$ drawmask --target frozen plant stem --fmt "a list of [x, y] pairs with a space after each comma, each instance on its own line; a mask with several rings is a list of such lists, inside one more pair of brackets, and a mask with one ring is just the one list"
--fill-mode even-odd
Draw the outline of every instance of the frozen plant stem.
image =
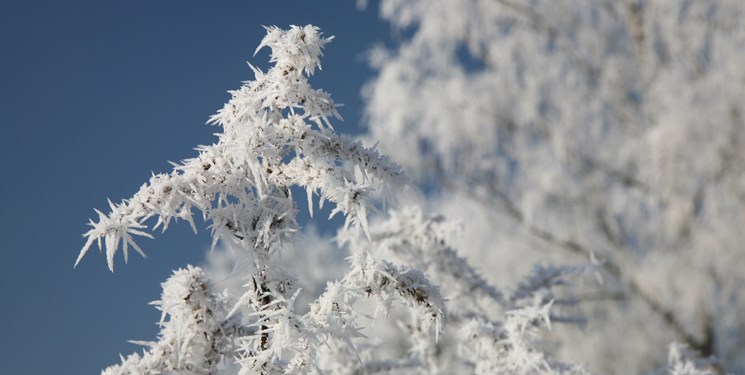
[[[272, 259], [297, 232], [296, 207], [289, 189], [294, 185], [306, 189], [311, 210], [314, 194], [335, 205], [331, 215], [342, 214], [346, 220], [339, 238], [344, 242], [358, 243], [360, 232], [368, 233], [366, 214], [379, 197], [387, 202], [406, 181], [399, 168], [374, 149], [334, 132], [330, 120], [339, 117], [335, 103], [326, 92], [311, 88], [307, 80], [320, 65], [321, 48], [333, 38], [325, 38], [316, 27], [309, 25], [285, 30], [270, 26], [258, 49], [270, 47], [273, 66], [265, 73], [251, 65], [256, 80], [245, 82], [241, 88], [230, 92], [232, 98], [209, 122], [222, 128], [216, 144], [198, 147], [199, 155], [184, 161], [167, 174], [154, 175], [134, 196], [118, 204], [110, 203], [111, 213], [98, 212], [98, 221], [91, 220], [86, 242], [76, 262], [76, 267], [94, 243], [106, 252], [108, 266], [113, 272], [115, 255], [121, 247], [126, 262], [130, 246], [144, 256], [134, 236], [152, 237], [145, 223], [151, 218], [157, 219], [153, 228], [167, 229], [171, 220], [185, 219], [196, 230], [192, 211], [199, 210], [211, 227], [213, 249], [221, 240], [224, 246], [239, 249], [254, 267], [246, 279], [245, 292], [234, 305], [233, 312], [243, 308], [250, 309], [245, 335], [230, 334], [228, 339], [236, 344], [235, 361], [245, 373], [307, 372], [318, 368], [317, 347], [331, 339], [342, 340], [351, 354], [356, 351], [346, 333], [341, 336], [328, 322], [332, 318], [342, 331], [357, 331], [351, 310], [323, 310], [332, 316], [296, 314], [293, 303], [299, 292], [293, 281]], [[401, 279], [382, 279], [400, 294], [389, 293], [382, 285], [373, 286], [369, 294], [386, 293], [386, 298], [415, 298], [415, 305], [429, 306], [429, 319], [440, 322], [439, 295], [424, 277], [405, 267], [376, 261], [365, 256], [367, 268], [402, 272]], [[187, 345], [182, 350], [143, 357], [132, 356], [120, 367], [111, 367], [112, 373], [128, 373], [134, 369], [152, 371], [186, 370], [198, 373], [214, 373], [216, 360], [209, 360], [209, 366], [184, 367], [181, 357], [192, 348]], [[340, 298], [369, 286], [371, 280], [349, 276], [351, 281], [333, 295]], [[210, 283], [199, 284], [220, 303], [228, 301], [209, 290]], [[178, 335], [199, 335], [189, 323]], [[359, 368], [360, 357], [346, 358]], [[180, 327], [179, 315], [172, 315], [173, 324]], [[178, 356], [163, 362], [161, 356]], [[162, 333], [162, 339], [170, 339], [170, 334]]]

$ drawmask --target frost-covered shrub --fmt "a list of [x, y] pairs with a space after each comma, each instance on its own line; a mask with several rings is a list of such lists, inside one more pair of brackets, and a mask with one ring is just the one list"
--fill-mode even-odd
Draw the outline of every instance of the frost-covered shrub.
[[[232, 98], [210, 121], [223, 127], [216, 144], [199, 147], [199, 155], [176, 166], [172, 173], [155, 175], [132, 197], [112, 206], [109, 215], [98, 211], [99, 221], [93, 221], [78, 263], [95, 242], [106, 252], [108, 267], [113, 271], [115, 254], [121, 249], [126, 262], [130, 247], [144, 255], [133, 236], [150, 236], [145, 221], [157, 217], [154, 228], [167, 228], [172, 219], [186, 219], [196, 231], [192, 215], [196, 208], [210, 224], [214, 247], [219, 241], [241, 252], [246, 263], [243, 294], [232, 302], [231, 313], [226, 314], [227, 297], [217, 294], [198, 267], [178, 271], [164, 284], [163, 296], [158, 305], [165, 313], [158, 342], [145, 343], [151, 350], [123, 358], [123, 364], [106, 369], [106, 374], [170, 372], [177, 373], [205, 373], [228, 372], [251, 373], [366, 372], [401, 367], [399, 361], [367, 361], [366, 346], [357, 343], [360, 339], [354, 300], [374, 298], [384, 310], [399, 300], [418, 323], [416, 332], [427, 333], [434, 342], [444, 325], [443, 302], [438, 289], [423, 273], [406, 265], [379, 259], [358, 244], [370, 236], [366, 217], [376, 195], [388, 200], [405, 181], [398, 167], [372, 149], [334, 132], [329, 119], [339, 116], [329, 94], [310, 88], [307, 78], [319, 67], [322, 47], [329, 42], [313, 25], [282, 30], [271, 27], [259, 47], [270, 46], [273, 66], [266, 74], [253, 67], [256, 78], [231, 93]], [[339, 282], [332, 282], [304, 314], [296, 310], [295, 302], [299, 293], [294, 280], [273, 261], [297, 229], [296, 210], [291, 191], [293, 185], [305, 188], [312, 213], [313, 194], [336, 205], [332, 212], [347, 217], [339, 237], [353, 249], [350, 270]], [[401, 360], [407, 368], [420, 363], [413, 357]], [[239, 310], [248, 312], [241, 322], [234, 313]]]
[[[232, 331], [249, 333], [228, 337], [236, 342], [236, 349], [226, 357], [240, 365], [242, 373], [265, 372], [308, 372], [318, 368], [317, 348], [335, 338], [349, 347], [350, 356], [346, 360], [359, 362], [348, 336], [355, 330], [354, 321], [347, 316], [350, 307], [340, 304], [344, 310], [320, 302], [319, 308], [305, 314], [296, 313], [294, 303], [299, 292], [293, 278], [272, 262], [297, 229], [296, 210], [291, 191], [293, 185], [305, 188], [312, 213], [313, 194], [320, 195], [320, 204], [329, 201], [335, 205], [331, 215], [343, 214], [346, 218], [341, 238], [352, 238], [356, 232], [368, 230], [367, 213], [376, 195], [388, 200], [405, 181], [399, 167], [353, 139], [335, 134], [329, 120], [338, 116], [335, 103], [327, 93], [309, 87], [308, 78], [320, 64], [321, 49], [332, 38], [324, 38], [317, 28], [309, 25], [286, 30], [270, 27], [259, 48], [269, 46], [274, 66], [265, 73], [253, 67], [256, 78], [231, 93], [232, 99], [209, 121], [222, 127], [216, 144], [199, 147], [199, 155], [176, 166], [172, 173], [155, 175], [132, 197], [112, 206], [109, 215], [98, 211], [99, 221], [93, 221], [78, 263], [95, 242], [106, 252], [109, 269], [113, 270], [115, 253], [121, 248], [126, 262], [130, 247], [144, 255], [133, 236], [149, 236], [145, 222], [151, 218], [158, 218], [153, 228], [167, 228], [172, 219], [186, 219], [194, 229], [193, 210], [199, 210], [210, 224], [214, 247], [219, 241], [241, 251], [247, 263], [244, 292], [231, 308], [233, 312], [244, 307], [250, 311], [244, 326]], [[417, 304], [437, 305], [435, 290], [420, 273], [413, 279], [405, 266], [369, 260], [365, 264], [354, 267], [336, 296], [347, 299], [349, 295], [376, 294], [383, 302], [393, 298], [413, 298], [406, 293], [426, 290], [432, 295], [417, 294]], [[139, 368], [160, 371], [148, 358], [134, 355], [126, 360], [123, 369]], [[177, 325], [183, 315], [171, 314], [170, 324]], [[159, 352], [159, 361], [180, 361], [166, 358], [170, 354]], [[163, 341], [172, 336], [162, 333]], [[211, 322], [221, 326], [223, 320]], [[164, 296], [172, 291], [165, 287]], [[373, 274], [359, 273], [367, 269]]]
[[[219, 292], [215, 284], [225, 282], [220, 267], [213, 267], [214, 281], [199, 268], [191, 266], [178, 270], [163, 284], [162, 298], [153, 304], [162, 310], [161, 329], [156, 342], [135, 342], [147, 346], [143, 354], [133, 354], [103, 371], [104, 375], [135, 374], [295, 374], [451, 373], [584, 374], [584, 367], [555, 360], [551, 334], [558, 323], [583, 323], [571, 308], [577, 303], [571, 282], [600, 270], [601, 262], [575, 266], [537, 266], [513, 288], [496, 288], [449, 241], [454, 225], [443, 217], [427, 214], [415, 207], [386, 211], [370, 226], [367, 215], [381, 200], [385, 207], [407, 181], [400, 167], [373, 149], [334, 132], [330, 120], [338, 116], [335, 103], [327, 93], [311, 88], [307, 80], [320, 65], [321, 48], [330, 41], [311, 25], [283, 30], [271, 26], [259, 47], [269, 46], [274, 66], [265, 73], [252, 66], [256, 77], [231, 94], [232, 98], [210, 121], [222, 128], [216, 144], [199, 147], [199, 155], [176, 166], [171, 173], [154, 175], [133, 197], [111, 205], [111, 212], [93, 220], [78, 261], [95, 245], [106, 252], [108, 267], [113, 271], [115, 254], [121, 249], [126, 262], [130, 247], [143, 254], [133, 236], [150, 236], [147, 220], [156, 219], [152, 229], [167, 228], [172, 219], [184, 219], [196, 230], [192, 215], [198, 210], [210, 224], [214, 247], [231, 250], [224, 264], [236, 264], [241, 287], [237, 294]], [[292, 243], [296, 251], [312, 251], [318, 246], [297, 241], [296, 207], [291, 187], [305, 188], [312, 216], [315, 194], [334, 205], [331, 215], [342, 214], [346, 220], [336, 239], [348, 252], [348, 270], [339, 277], [328, 277], [321, 293], [301, 300], [297, 280], [304, 268], [283, 267], [282, 251]], [[670, 368], [682, 374], [697, 371], [692, 362], [671, 354]], [[317, 276], [305, 279], [316, 285], [325, 278]]]

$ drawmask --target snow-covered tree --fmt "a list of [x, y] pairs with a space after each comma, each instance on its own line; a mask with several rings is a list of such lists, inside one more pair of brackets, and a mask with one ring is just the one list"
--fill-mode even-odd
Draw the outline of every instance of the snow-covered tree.
[[396, 46], [371, 50], [370, 61], [380, 72], [365, 89], [369, 135], [420, 184], [426, 186], [428, 204], [452, 218], [462, 218], [465, 233], [453, 242], [492, 282], [509, 283], [532, 258], [574, 263], [596, 258], [601, 266], [604, 284], [590, 284], [576, 291], [582, 313], [588, 320], [586, 331], [556, 329], [558, 357], [588, 363], [590, 369], [603, 373], [644, 373], [664, 365], [664, 346], [671, 341], [681, 342], [704, 358], [713, 357], [716, 371], [745, 372], [745, 230], [745, 24], [745, 2], [738, 0], [704, 1], [692, 0], [380, 0], [380, 15], [394, 26], [400, 41]]
[[[330, 41], [311, 25], [283, 30], [271, 26], [258, 48], [270, 47], [272, 67], [265, 73], [252, 66], [255, 78], [231, 93], [232, 99], [209, 121], [221, 127], [216, 144], [198, 147], [199, 155], [174, 166], [171, 173], [154, 175], [133, 197], [110, 205], [110, 213], [99, 212], [76, 263], [96, 244], [105, 251], [109, 269], [113, 271], [115, 254], [121, 249], [126, 263], [129, 248], [145, 255], [135, 241], [136, 236], [151, 237], [151, 229], [167, 229], [172, 220], [184, 219], [197, 231], [193, 216], [197, 210], [210, 225], [214, 246], [228, 258], [214, 261], [208, 268], [213, 275], [228, 267], [240, 284], [237, 294], [218, 286], [225, 278], [212, 278], [200, 268], [190, 266], [176, 271], [163, 285], [162, 299], [154, 303], [163, 313], [157, 342], [139, 342], [147, 347], [143, 354], [132, 354], [102, 373], [107, 374], [254, 374], [307, 373], [342, 374], [401, 373], [585, 373], [582, 367], [556, 361], [541, 339], [554, 323], [578, 321], [567, 307], [575, 303], [571, 293], [564, 290], [569, 280], [597, 270], [597, 264], [566, 267], [538, 266], [513, 289], [497, 289], [451, 246], [447, 237], [453, 226], [443, 217], [428, 215], [418, 208], [385, 211], [373, 226], [368, 224], [368, 212], [377, 207], [386, 207], [407, 181], [399, 166], [369, 147], [334, 132], [330, 121], [339, 115], [329, 94], [310, 87], [308, 79], [319, 67], [322, 48]], [[301, 299], [297, 272], [308, 273], [308, 267], [283, 266], [292, 260], [314, 259], [311, 254], [292, 259], [280, 257], [284, 251], [312, 252], [318, 248], [312, 241], [296, 241], [298, 226], [292, 188], [305, 189], [311, 216], [315, 196], [334, 205], [331, 215], [342, 214], [346, 220], [336, 239], [349, 252], [347, 272], [305, 279], [311, 293], [320, 292]], [[395, 330], [380, 334], [388, 322], [395, 323]], [[675, 357], [684, 367], [689, 363]]]

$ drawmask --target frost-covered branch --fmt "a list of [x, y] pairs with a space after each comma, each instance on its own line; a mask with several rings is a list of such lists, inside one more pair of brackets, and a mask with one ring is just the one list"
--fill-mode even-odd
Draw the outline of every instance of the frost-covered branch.
[[151, 217], [158, 218], [153, 228], [162, 227], [165, 231], [172, 219], [185, 219], [196, 232], [192, 210], [197, 209], [211, 224], [214, 246], [221, 238], [237, 242], [239, 246], [270, 252], [278, 248], [297, 227], [295, 220], [295, 207], [289, 193], [291, 185], [306, 188], [312, 208], [312, 193], [320, 194], [321, 204], [327, 199], [336, 205], [334, 213], [343, 213], [347, 219], [345, 228], [351, 224], [367, 229], [366, 217], [374, 192], [388, 198], [405, 180], [400, 168], [376, 151], [333, 132], [329, 119], [339, 117], [335, 104], [328, 94], [310, 87], [308, 77], [320, 64], [321, 48], [332, 39], [323, 37], [316, 27], [294, 27], [288, 31], [270, 27], [260, 47], [271, 47], [271, 61], [276, 64], [266, 74], [254, 67], [255, 80], [246, 82], [239, 90], [231, 91], [232, 99], [209, 121], [223, 128], [216, 144], [198, 147], [199, 155], [176, 166], [172, 173], [154, 175], [132, 198], [123, 200], [120, 204], [110, 204], [111, 211], [108, 215], [98, 211], [99, 219], [90, 223], [93, 228], [85, 234], [87, 240], [77, 261], [76, 266], [94, 243], [106, 251], [109, 268], [113, 270], [113, 257], [121, 246], [126, 261], [130, 246], [144, 255], [133, 236], [150, 236], [144, 223]]
[[551, 329], [551, 322], [582, 323], [583, 319], [559, 315], [553, 312], [553, 305], [561, 305], [562, 311], [577, 303], [570, 293], [566, 296], [556, 292], [556, 288], [567, 287], [572, 280], [597, 269], [595, 264], [566, 267], [538, 267], [511, 291], [503, 291], [487, 282], [470, 262], [459, 255], [459, 251], [447, 242], [456, 227], [441, 216], [426, 215], [419, 209], [411, 207], [393, 212], [387, 220], [372, 226], [371, 243], [362, 246], [372, 254], [414, 266], [426, 272], [429, 279], [441, 285], [445, 301], [443, 305], [444, 314], [448, 319], [448, 328], [443, 335], [446, 343], [436, 346], [430, 341], [419, 341], [413, 336], [410, 343], [412, 350], [416, 349], [425, 372], [441, 371], [445, 373], [473, 372], [486, 374], [501, 373], [537, 374], [542, 373], [586, 373], [582, 367], [563, 364], [541, 345], [544, 329]]
[[372, 248], [388, 257], [398, 259], [437, 278], [437, 283], [449, 285], [456, 290], [458, 294], [467, 294], [476, 293], [500, 303], [504, 302], [504, 296], [495, 287], [491, 285], [453, 248], [446, 243], [446, 236], [457, 228], [441, 216], [426, 216], [420, 209], [409, 207], [402, 210], [391, 212], [389, 219], [374, 228], [372, 232]]
[[132, 341], [150, 348], [141, 355], [134, 353], [122, 359], [122, 363], [108, 368], [101, 373], [105, 375], [124, 375], [166, 373], [179, 374], [216, 374], [217, 369], [227, 359], [232, 359], [236, 350], [235, 339], [248, 333], [250, 328], [241, 326], [239, 321], [228, 318], [227, 301], [222, 297], [214, 293], [212, 285], [207, 279], [200, 268], [189, 266], [178, 270], [162, 285], [163, 289], [161, 300], [152, 303], [162, 311], [161, 328], [157, 342]]
[[[155, 175], [132, 197], [117, 204], [110, 203], [111, 213], [98, 212], [76, 265], [95, 243], [106, 252], [108, 267], [113, 271], [114, 256], [121, 247], [126, 262], [130, 246], [142, 253], [133, 236], [152, 237], [145, 223], [151, 218], [158, 218], [152, 229], [168, 227], [172, 220], [185, 219], [196, 232], [193, 214], [198, 210], [211, 227], [213, 248], [219, 243], [239, 251], [245, 266], [242, 295], [219, 300], [219, 311], [202, 300], [214, 298], [208, 283], [202, 280], [201, 270], [195, 268], [179, 271], [165, 285], [161, 307], [169, 317], [157, 343], [147, 343], [152, 349], [143, 356], [133, 355], [106, 371], [111, 374], [147, 372], [202, 373], [232, 372], [247, 373], [349, 373], [350, 368], [361, 372], [410, 367], [421, 362], [415, 354], [392, 361], [369, 362], [359, 357], [366, 344], [353, 341], [360, 337], [353, 307], [353, 299], [375, 299], [386, 312], [394, 303], [410, 310], [420, 339], [435, 342], [444, 322], [443, 303], [437, 288], [417, 269], [360, 255], [352, 261], [352, 269], [340, 283], [331, 285], [307, 314], [297, 310], [297, 299], [301, 292], [293, 275], [287, 274], [277, 262], [277, 256], [298, 228], [291, 187], [305, 188], [312, 216], [314, 194], [335, 205], [330, 215], [341, 214], [347, 219], [338, 238], [356, 243], [361, 232], [369, 234], [367, 215], [380, 198], [386, 204], [407, 181], [399, 167], [374, 149], [334, 132], [330, 120], [339, 117], [330, 94], [309, 87], [308, 78], [320, 64], [321, 48], [332, 39], [323, 37], [318, 29], [310, 25], [282, 30], [271, 26], [259, 47], [270, 47], [273, 66], [265, 73], [252, 66], [256, 79], [244, 83], [210, 122], [221, 127], [216, 144], [198, 147], [198, 155], [175, 166], [171, 173]], [[217, 363], [228, 357], [224, 368], [217, 369]], [[232, 303], [231, 315], [224, 310], [226, 303]]]

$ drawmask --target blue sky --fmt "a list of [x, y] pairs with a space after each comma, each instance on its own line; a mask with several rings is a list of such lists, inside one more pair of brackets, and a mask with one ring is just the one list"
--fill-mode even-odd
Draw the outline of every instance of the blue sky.
[[340, 110], [346, 121], [335, 126], [338, 132], [358, 133], [361, 114], [360, 88], [373, 74], [360, 57], [371, 45], [388, 40], [391, 30], [378, 19], [375, 4], [363, 12], [356, 9], [354, 1], [117, 1], [0, 1], [0, 120], [3, 126], [1, 209], [3, 251], [0, 281], [2, 286], [0, 372], [7, 374], [93, 374], [118, 361], [118, 353], [128, 354], [140, 348], [125, 341], [153, 339], [160, 313], [146, 303], [159, 298], [160, 285], [174, 268], [201, 263], [209, 243], [206, 230], [196, 237], [186, 225], [175, 225], [164, 234], [140, 243], [150, 258], [131, 257], [128, 266], [118, 256], [116, 273], [107, 271], [104, 256], [93, 250], [76, 269], [72, 268], [94, 208], [107, 209], [106, 197], [116, 201], [131, 195], [154, 172], [169, 171], [168, 160], [176, 161], [195, 155], [195, 145], [213, 143], [215, 130], [204, 123], [228, 98], [226, 91], [253, 77], [245, 61], [267, 68], [267, 50], [252, 58], [254, 49], [265, 33], [261, 25], [314, 24], [337, 39], [326, 47], [323, 69], [311, 81], [346, 105]]

